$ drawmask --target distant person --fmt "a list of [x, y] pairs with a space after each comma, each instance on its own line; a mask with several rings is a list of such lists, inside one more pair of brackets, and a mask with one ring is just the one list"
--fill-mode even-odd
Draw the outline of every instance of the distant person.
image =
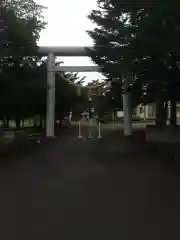
[[69, 116], [68, 116], [70, 124], [72, 121], [72, 112], [69, 112]]
[[82, 114], [82, 115], [84, 119], [85, 120], [89, 120], [89, 112], [88, 111], [84, 111]]

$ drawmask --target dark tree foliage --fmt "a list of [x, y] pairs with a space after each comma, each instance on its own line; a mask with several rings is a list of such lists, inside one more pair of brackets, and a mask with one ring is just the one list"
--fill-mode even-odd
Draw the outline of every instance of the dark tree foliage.
[[102, 67], [105, 74], [110, 77], [115, 77], [123, 85], [123, 76], [131, 76], [128, 89], [131, 90], [134, 96], [134, 105], [141, 101], [145, 102], [156, 101], [166, 102], [170, 100], [173, 104], [179, 100], [179, 94], [180, 84], [179, 80], [180, 74], [179, 68], [180, 58], [180, 3], [178, 0], [135, 1], [125, 0], [111, 0], [107, 1], [103, 0], [96, 1], [100, 10], [93, 10], [89, 16], [90, 19], [98, 25], [93, 31], [88, 32], [94, 41], [95, 51], [88, 51], [91, 57], [95, 63]]

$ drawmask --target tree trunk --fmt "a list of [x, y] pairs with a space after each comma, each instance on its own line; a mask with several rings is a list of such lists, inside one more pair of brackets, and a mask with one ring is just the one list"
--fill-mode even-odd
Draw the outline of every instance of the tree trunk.
[[9, 117], [5, 116], [4, 116], [3, 120], [3, 124], [5, 128], [8, 128], [9, 126], [9, 120], [10, 122]]
[[24, 124], [25, 120], [23, 118], [22, 122], [21, 126], [22, 124], [22, 128], [24, 128]]
[[15, 122], [16, 124], [16, 129], [20, 129], [21, 128], [20, 123], [21, 125], [21, 119], [20, 118], [16, 118]]
[[170, 120], [171, 126], [175, 126], [176, 124], [176, 102], [173, 98], [171, 101], [171, 107], [170, 116]]
[[43, 116], [40, 116], [40, 128], [43, 129], [44, 127], [43, 120], [44, 122]]
[[4, 115], [3, 120], [3, 126], [7, 125], [6, 124], [6, 117]]
[[164, 103], [162, 99], [158, 99], [156, 102], [156, 126], [161, 127], [165, 125], [165, 121], [164, 108]]
[[34, 119], [34, 128], [38, 127], [37, 126], [37, 121], [38, 120]]

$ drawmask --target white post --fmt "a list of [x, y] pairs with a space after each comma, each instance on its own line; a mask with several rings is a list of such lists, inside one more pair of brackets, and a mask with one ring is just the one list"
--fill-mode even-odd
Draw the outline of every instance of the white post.
[[147, 106], [145, 104], [144, 109], [144, 119], [146, 120], [147, 119], [147, 115], [146, 112]]
[[89, 123], [89, 131], [88, 138], [93, 138], [92, 133], [92, 118], [90, 118]]
[[123, 102], [124, 119], [124, 134], [125, 136], [129, 136], [132, 135], [132, 118], [131, 101], [131, 93], [127, 92], [127, 89], [131, 80], [130, 76], [126, 76], [128, 77], [124, 78], [124, 85]]
[[48, 61], [47, 78], [47, 102], [46, 119], [46, 137], [54, 137], [54, 126], [55, 108], [55, 74], [54, 69], [55, 57], [53, 53], [49, 53], [48, 56]]
[[101, 139], [101, 125], [99, 120], [98, 127], [98, 137], [97, 138]]
[[81, 130], [81, 124], [79, 120], [78, 125], [78, 139], [82, 139]]

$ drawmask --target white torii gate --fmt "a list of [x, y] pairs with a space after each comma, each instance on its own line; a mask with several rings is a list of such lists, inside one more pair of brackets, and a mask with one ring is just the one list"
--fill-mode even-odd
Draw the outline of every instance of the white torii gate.
[[[40, 47], [39, 50], [39, 54], [42, 56], [48, 56], [47, 77], [47, 100], [46, 121], [46, 137], [54, 137], [54, 129], [55, 107], [55, 72], [61, 71], [74, 72], [101, 72], [101, 69], [97, 66], [55, 66], [55, 56], [68, 56], [73, 57], [84, 56], [88, 56], [87, 49], [87, 48], [94, 49], [91, 47]], [[124, 121], [124, 134], [127, 136], [132, 134], [132, 122], [130, 108], [130, 104], [129, 95], [127, 94], [123, 94], [123, 99]]]

